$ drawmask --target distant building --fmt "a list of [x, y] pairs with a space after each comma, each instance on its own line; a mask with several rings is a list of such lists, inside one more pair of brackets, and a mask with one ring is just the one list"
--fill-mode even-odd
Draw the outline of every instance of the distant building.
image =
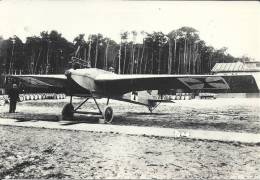
[[212, 68], [211, 73], [214, 74], [231, 74], [243, 73], [254, 72], [260, 72], [260, 62], [256, 61], [252, 61], [250, 62], [246, 62], [226, 63], [216, 63], [214, 67]]

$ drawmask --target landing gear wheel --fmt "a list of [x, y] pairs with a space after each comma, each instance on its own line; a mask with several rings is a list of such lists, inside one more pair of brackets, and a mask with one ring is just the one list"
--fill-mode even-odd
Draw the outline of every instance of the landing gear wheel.
[[67, 120], [74, 118], [73, 117], [74, 112], [74, 108], [72, 104], [70, 103], [69, 103], [65, 105], [62, 111], [62, 119]]
[[103, 116], [106, 123], [111, 123], [113, 119], [113, 111], [112, 107], [108, 106], [106, 106], [104, 110]]

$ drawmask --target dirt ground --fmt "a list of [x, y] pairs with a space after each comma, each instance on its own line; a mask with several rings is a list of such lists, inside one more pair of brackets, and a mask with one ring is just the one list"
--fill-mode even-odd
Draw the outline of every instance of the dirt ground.
[[[0, 178], [50, 178], [97, 179], [102, 178], [127, 179], [148, 179], [155, 178], [160, 179], [193, 178], [228, 179], [260, 179], [260, 149], [259, 144], [247, 144], [172, 138], [118, 134], [114, 133], [90, 132], [19, 127], [7, 126], [0, 126]], [[202, 100], [180, 101], [174, 104], [163, 104], [151, 115], [145, 107], [119, 102], [112, 101], [111, 104], [115, 112], [115, 119], [113, 124], [146, 126], [184, 128], [259, 133], [260, 127], [259, 99], [218, 99], [214, 100]], [[0, 118], [14, 118], [27, 121], [33, 120], [58, 120], [62, 107], [67, 100], [45, 100], [41, 101], [22, 102], [18, 104], [17, 113], [11, 115], [7, 113], [8, 105], [0, 107]], [[80, 115], [75, 117], [75, 123], [97, 123], [98, 117], [89, 117]], [[92, 101], [88, 105], [88, 109], [93, 110], [94, 105]], [[76, 103], [81, 102], [76, 98]], [[100, 100], [103, 104], [106, 100]]]
[[235, 143], [227, 143], [192, 140], [184, 139], [138, 136], [134, 136], [110, 133], [100, 133], [77, 131], [58, 130], [4, 126], [0, 126], [0, 147], [0, 178], [60, 178], [87, 179], [91, 178], [142, 179], [160, 178], [159, 179], [187, 178], [238, 179], [259, 179], [260, 159], [260, 149], [259, 145], [247, 145]]

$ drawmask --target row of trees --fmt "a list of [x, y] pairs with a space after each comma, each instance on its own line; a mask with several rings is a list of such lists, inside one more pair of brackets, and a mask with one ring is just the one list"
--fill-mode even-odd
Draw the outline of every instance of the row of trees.
[[[118, 44], [112, 39], [105, 37], [101, 34], [94, 34], [90, 35], [86, 38], [83, 34], [78, 35], [72, 43], [67, 40], [61, 34], [54, 30], [50, 32], [43, 31], [37, 36], [27, 37], [25, 44], [16, 36], [5, 40], [0, 37], [0, 56], [1, 72], [7, 74], [21, 73], [24, 74], [49, 74], [62, 73], [71, 66], [70, 61], [73, 56], [84, 60], [92, 67], [108, 70], [109, 68], [113, 67], [117, 73], [124, 74], [143, 74], [141, 73], [158, 74], [166, 73], [171, 74], [200, 74], [209, 73], [213, 66], [218, 62], [234, 62], [243, 60], [246, 58], [236, 58], [227, 53], [227, 48], [216, 49], [207, 45], [199, 36], [199, 32], [193, 28], [189, 27], [184, 27], [172, 31], [167, 34], [160, 32], [155, 32], [151, 33], [143, 32], [138, 33], [135, 31], [120, 33], [121, 40]], [[137, 38], [142, 40], [142, 42], [136, 42]]]

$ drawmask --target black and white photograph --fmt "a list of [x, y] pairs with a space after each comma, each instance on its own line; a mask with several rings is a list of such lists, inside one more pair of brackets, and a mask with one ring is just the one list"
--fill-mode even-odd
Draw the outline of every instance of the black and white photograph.
[[111, 0], [0, 0], [0, 179], [260, 179], [260, 20], [260, 1], [223, 1]]

